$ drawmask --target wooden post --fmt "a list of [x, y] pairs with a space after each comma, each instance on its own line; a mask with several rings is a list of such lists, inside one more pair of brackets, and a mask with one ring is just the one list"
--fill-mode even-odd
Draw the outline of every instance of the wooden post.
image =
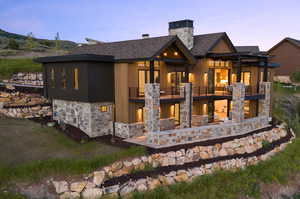
[[264, 66], [263, 77], [263, 81], [266, 82], [268, 81], [268, 58], [266, 58], [264, 62]]
[[150, 60], [150, 83], [154, 83], [154, 60]]
[[183, 83], [189, 83], [189, 67], [187, 64], [185, 67], [185, 77], [183, 81]]
[[238, 60], [237, 74], [237, 82], [240, 83], [241, 81], [241, 59], [239, 55]]

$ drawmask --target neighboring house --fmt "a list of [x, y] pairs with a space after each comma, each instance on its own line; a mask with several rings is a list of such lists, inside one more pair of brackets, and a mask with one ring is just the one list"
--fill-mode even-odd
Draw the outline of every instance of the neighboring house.
[[296, 71], [300, 71], [300, 40], [298, 40], [287, 37], [271, 48], [268, 52], [269, 56], [273, 56], [269, 59], [273, 62], [279, 63], [281, 67], [275, 69], [275, 76], [277, 76], [277, 78], [285, 80], [285, 79], [289, 79], [292, 73]]
[[[228, 121], [241, 122], [246, 118], [256, 118], [264, 113], [269, 118], [270, 110], [270, 104], [265, 105], [269, 95], [269, 90], [260, 82], [267, 82], [271, 77], [272, 65], [268, 63], [268, 56], [250, 53], [246, 47], [246, 51], [238, 52], [225, 32], [199, 35], [193, 35], [193, 20], [183, 20], [169, 23], [169, 35], [160, 37], [150, 37], [134, 40], [104, 43], [79, 47], [66, 56], [40, 58], [36, 60], [44, 64], [45, 82], [47, 86], [45, 95], [53, 100], [54, 119], [78, 127], [92, 137], [111, 134], [126, 138], [147, 135], [148, 142], [153, 144], [158, 140], [146, 132], [163, 132], [170, 129], [180, 129], [199, 126], [206, 126], [210, 123], [217, 124]], [[232, 128], [236, 130], [243, 126], [236, 127], [232, 124], [221, 129]], [[249, 129], [258, 128], [262, 125], [254, 124]], [[231, 129], [227, 129], [226, 135], [230, 134]], [[260, 118], [256, 121], [267, 121]], [[180, 143], [180, 139], [175, 142]]]

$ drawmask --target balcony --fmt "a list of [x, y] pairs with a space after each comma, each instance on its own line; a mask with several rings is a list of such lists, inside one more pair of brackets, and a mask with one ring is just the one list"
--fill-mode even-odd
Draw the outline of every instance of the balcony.
[[[179, 87], [174, 87], [160, 88], [160, 100], [163, 101], [180, 101], [184, 100], [184, 97], [181, 97], [180, 94], [180, 87], [178, 86]], [[139, 102], [144, 102], [145, 97], [143, 88], [135, 87], [130, 87], [129, 90], [129, 100]]]

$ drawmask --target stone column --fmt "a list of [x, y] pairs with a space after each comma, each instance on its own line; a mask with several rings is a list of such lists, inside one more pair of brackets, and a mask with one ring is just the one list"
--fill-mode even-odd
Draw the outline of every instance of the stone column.
[[259, 92], [260, 94], [264, 94], [265, 98], [260, 100], [259, 101], [259, 111], [258, 115], [261, 116], [267, 116], [268, 118], [270, 117], [271, 99], [271, 87], [272, 83], [270, 82], [261, 82], [259, 86]]
[[193, 103], [192, 88], [192, 83], [182, 83], [180, 87], [180, 96], [185, 98], [185, 100], [180, 103], [180, 128], [189, 128], [191, 123], [192, 117], [192, 107]]
[[146, 131], [151, 132], [156, 132], [160, 131], [160, 115], [159, 111], [160, 105], [160, 84], [156, 83], [149, 83], [145, 84], [145, 120], [144, 118], [145, 127]]
[[232, 121], [239, 123], [241, 123], [244, 119], [244, 109], [245, 91], [245, 86], [243, 83], [239, 83], [237, 82], [232, 85]]

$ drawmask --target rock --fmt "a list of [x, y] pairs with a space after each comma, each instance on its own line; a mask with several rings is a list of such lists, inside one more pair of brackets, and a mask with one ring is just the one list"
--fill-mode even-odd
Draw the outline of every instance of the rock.
[[105, 176], [105, 172], [103, 171], [98, 171], [94, 172], [94, 174], [93, 183], [98, 186], [102, 184], [104, 180]]
[[201, 151], [200, 154], [201, 159], [208, 159], [209, 157], [208, 153], [204, 151]]
[[60, 197], [58, 198], [63, 199], [79, 199], [80, 198], [80, 194], [76, 192], [65, 192], [64, 194], [60, 195]]
[[227, 156], [228, 155], [227, 151], [223, 148], [219, 151], [219, 156]]
[[198, 167], [194, 168], [191, 170], [192, 177], [193, 176], [199, 176], [203, 174], [202, 170]]
[[171, 177], [160, 175], [159, 178], [160, 182], [164, 185], [170, 185], [175, 183], [174, 179]]
[[68, 184], [66, 181], [53, 181], [53, 184], [55, 188], [57, 194], [58, 192], [58, 194], [63, 193], [69, 191]]
[[171, 151], [167, 153], [167, 156], [170, 158], [175, 158], [176, 157], [176, 153], [173, 151]]
[[146, 156], [142, 156], [141, 158], [142, 162], [147, 163], [148, 163], [148, 158]]
[[81, 192], [85, 187], [87, 185], [87, 181], [83, 181], [81, 182], [76, 182], [71, 184], [70, 189], [72, 191], [76, 192], [81, 193]]
[[87, 189], [94, 188], [96, 185], [95, 184], [91, 182], [87, 182], [86, 186], [84, 187]]
[[114, 172], [122, 168], [123, 164], [121, 161], [120, 161], [113, 163], [111, 167], [112, 172]]
[[89, 189], [85, 189], [82, 193], [82, 198], [85, 199], [98, 199], [102, 196], [103, 192], [102, 189], [98, 188], [93, 188]]
[[172, 171], [165, 176], [169, 177], [173, 177], [176, 176], [176, 171]]
[[118, 185], [112, 185], [114, 186], [105, 187], [105, 194], [109, 194], [116, 193], [119, 191], [120, 186]]
[[175, 157], [169, 157], [168, 160], [168, 165], [175, 165], [176, 164], [176, 160]]
[[179, 165], [183, 165], [185, 162], [185, 157], [183, 156], [179, 157], [178, 157], [176, 161], [176, 164]]
[[174, 178], [176, 182], [183, 182], [188, 180], [189, 178], [187, 172], [183, 170], [179, 170], [181, 171], [178, 171], [176, 176]]
[[169, 165], [169, 161], [168, 157], [164, 157], [162, 160], [161, 166], [168, 166]]
[[160, 181], [157, 179], [150, 179], [149, 181], [148, 179], [148, 184], [149, 190], [150, 190], [154, 189], [160, 185]]
[[140, 192], [147, 191], [147, 189], [148, 189], [146, 184], [138, 184], [136, 188], [138, 192], [139, 191]]
[[136, 166], [140, 164], [141, 162], [141, 161], [139, 158], [135, 158], [132, 162], [134, 166]]
[[122, 186], [122, 187], [119, 192], [121, 196], [123, 196], [134, 191], [136, 187], [135, 183], [131, 181], [129, 181], [129, 182]]

